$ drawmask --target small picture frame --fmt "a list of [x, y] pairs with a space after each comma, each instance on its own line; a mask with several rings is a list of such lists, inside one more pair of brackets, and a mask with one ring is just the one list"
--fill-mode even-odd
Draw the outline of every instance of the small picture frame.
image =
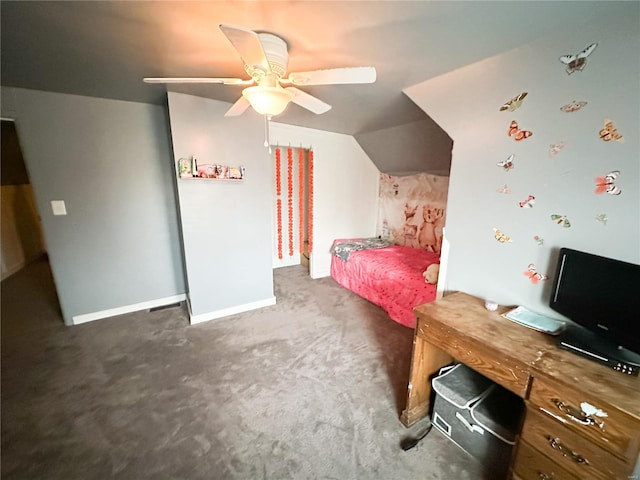
[[243, 179], [244, 177], [244, 167], [240, 166], [241, 167], [229, 167], [228, 172], [228, 178], [231, 179]]
[[193, 176], [192, 165], [193, 164], [192, 159], [188, 158], [180, 158], [178, 162], [178, 173], [181, 178], [191, 177]]

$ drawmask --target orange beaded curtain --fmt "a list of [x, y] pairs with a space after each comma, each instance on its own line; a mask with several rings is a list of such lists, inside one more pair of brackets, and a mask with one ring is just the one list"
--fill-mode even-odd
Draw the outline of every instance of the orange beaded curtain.
[[[283, 260], [283, 249], [287, 249], [289, 257], [293, 257], [295, 250], [295, 239], [294, 230], [297, 221], [298, 232], [297, 237], [300, 255], [311, 253], [312, 241], [313, 201], [312, 197], [313, 189], [313, 152], [300, 147], [297, 152], [298, 162], [294, 161], [295, 149], [289, 146], [287, 150], [287, 156], [286, 165], [282, 158], [282, 151], [281, 147], [276, 147], [275, 152], [276, 213], [277, 231], [277, 245], [278, 259]], [[297, 188], [297, 208], [295, 208], [294, 201]], [[285, 201], [284, 182], [286, 182], [286, 206], [284, 205]], [[287, 215], [285, 228], [283, 215]], [[287, 177], [282, 179], [283, 173]], [[286, 235], [283, 230], [287, 228]], [[282, 212], [285, 207], [287, 212]], [[286, 240], [287, 246], [283, 245]], [[286, 168], [285, 172], [281, 171]]]
[[299, 199], [299, 203], [298, 207], [299, 211], [299, 251], [302, 256], [305, 252], [305, 243], [304, 204], [304, 194], [305, 190], [304, 185], [304, 151], [301, 147], [298, 151], [298, 177]]
[[293, 233], [293, 212], [294, 214], [293, 205], [293, 155], [292, 148], [288, 146], [287, 153], [287, 191], [288, 195], [287, 199], [288, 211], [288, 239], [289, 255], [291, 258], [294, 254]]
[[278, 259], [282, 260], [283, 256], [282, 245], [282, 210], [281, 189], [281, 153], [279, 148], [276, 148], [275, 153], [275, 160], [276, 158], [275, 166], [276, 188], [276, 196], [277, 218], [277, 247]]
[[308, 187], [307, 191], [308, 199], [307, 232], [308, 238], [308, 253], [312, 253], [313, 247], [313, 183], [314, 161], [314, 153], [312, 149], [309, 149], [308, 158]]

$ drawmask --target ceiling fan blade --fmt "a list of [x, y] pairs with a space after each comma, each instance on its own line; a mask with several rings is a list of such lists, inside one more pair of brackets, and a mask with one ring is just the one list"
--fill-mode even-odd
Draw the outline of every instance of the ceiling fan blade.
[[293, 98], [291, 100], [292, 102], [317, 114], [321, 114], [329, 111], [332, 107], [328, 104], [313, 96], [305, 92], [294, 87], [288, 87], [284, 89], [294, 94]]
[[249, 101], [242, 95], [231, 107], [225, 114], [224, 117], [238, 116], [242, 114], [250, 105]]
[[376, 71], [375, 67], [352, 67], [350, 68], [340, 68], [290, 73], [288, 78], [280, 81], [283, 83], [290, 83], [296, 85], [317, 85], [340, 84], [356, 84], [373, 83], [376, 79]]
[[267, 73], [271, 73], [271, 69], [263, 47], [258, 34], [251, 30], [240, 27], [230, 25], [220, 24], [219, 27], [223, 33], [228, 39], [237, 51], [245, 65]]
[[253, 80], [245, 80], [238, 78], [226, 78], [204, 77], [187, 77], [183, 78], [177, 77], [168, 77], [164, 78], [160, 77], [147, 77], [142, 80], [146, 83], [166, 84], [171, 83], [202, 83], [213, 84], [236, 85], [244, 85], [253, 83]]

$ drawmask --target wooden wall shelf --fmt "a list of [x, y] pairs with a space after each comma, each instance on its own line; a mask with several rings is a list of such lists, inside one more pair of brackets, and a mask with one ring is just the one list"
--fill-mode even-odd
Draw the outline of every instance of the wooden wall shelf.
[[183, 157], [176, 161], [176, 171], [177, 177], [181, 180], [204, 180], [227, 181], [242, 181], [245, 177], [245, 170], [244, 166], [237, 166], [237, 167], [219, 164], [203, 163], [198, 162], [194, 157], [188, 158]]

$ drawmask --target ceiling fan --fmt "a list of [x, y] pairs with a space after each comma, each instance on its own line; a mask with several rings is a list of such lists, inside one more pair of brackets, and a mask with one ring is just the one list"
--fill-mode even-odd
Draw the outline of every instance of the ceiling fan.
[[242, 91], [242, 95], [225, 114], [225, 116], [236, 116], [241, 114], [250, 106], [256, 111], [269, 119], [273, 116], [281, 114], [291, 102], [317, 114], [322, 114], [331, 109], [330, 105], [298, 88], [298, 86], [340, 84], [362, 84], [376, 82], [376, 71], [374, 67], [361, 67], [339, 68], [290, 73], [287, 77], [288, 51], [286, 42], [277, 35], [253, 31], [242, 27], [220, 24], [220, 29], [240, 55], [244, 68], [250, 79], [205, 77], [201, 78], [144, 78], [145, 83], [205, 83], [231, 85], [250, 85]]

